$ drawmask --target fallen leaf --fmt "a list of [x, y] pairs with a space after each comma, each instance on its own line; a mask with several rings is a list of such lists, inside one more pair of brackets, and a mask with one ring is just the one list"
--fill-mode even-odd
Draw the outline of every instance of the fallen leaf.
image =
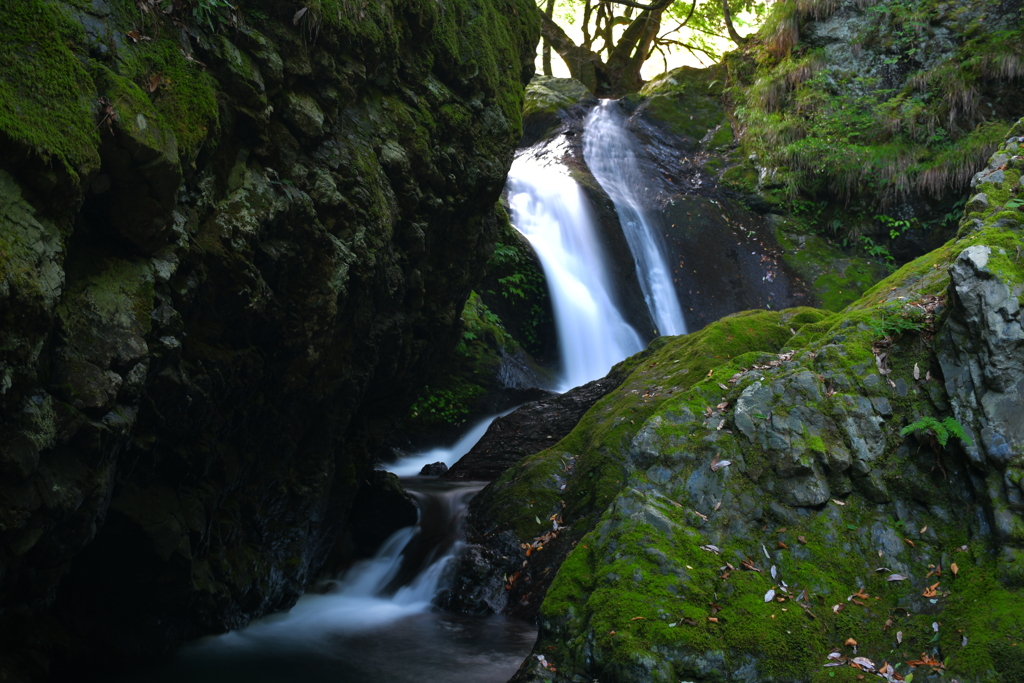
[[788, 546], [784, 543], [782, 541], [778, 541], [776, 546], [780, 549], [788, 549]]
[[719, 619], [716, 617], [707, 617], [707, 620], [710, 622], [715, 623], [719, 623]]
[[909, 539], [905, 538], [903, 539], [909, 546], [914, 547], [916, 547], [913, 541]]
[[852, 663], [858, 665], [871, 672], [875, 672], [875, 667], [874, 663], [870, 660], [864, 657], [855, 657], [852, 661]]
[[699, 548], [708, 552], [712, 552], [715, 554], [720, 554], [720, 549], [716, 546], [709, 544], [704, 545], [700, 545]]
[[707, 377], [712, 377], [713, 373], [713, 369], [708, 371]]
[[636, 616], [638, 617], [634, 617], [629, 621], [634, 621], [646, 619], [642, 616]]
[[925, 525], [925, 526], [921, 528], [919, 532], [920, 534], [924, 534], [928, 529], [928, 525]]
[[303, 7], [294, 14], [293, 19], [293, 25], [297, 25], [302, 18], [308, 11], [309, 7]]
[[155, 92], [158, 87], [163, 83], [163, 78], [162, 74], [155, 73], [150, 76], [148, 91], [151, 93]]
[[858, 643], [853, 637], [849, 638], [845, 641], [844, 645], [854, 647], [858, 645]]
[[718, 386], [722, 389], [728, 391], [728, 387], [725, 385], [721, 383], [718, 383]]
[[[731, 461], [727, 460], [721, 460], [723, 461], [716, 462], [711, 465], [711, 469], [716, 472], [720, 469], [726, 468], [731, 465]], [[722, 422], [724, 423], [724, 419]]]
[[920, 378], [920, 369], [917, 363], [915, 363], [913, 370], [913, 375], [915, 380], [919, 380]]
[[950, 569], [954, 576], [955, 578], [958, 574], [958, 570], [959, 571], [958, 565], [954, 562], [950, 564]]
[[698, 622], [695, 620], [690, 618], [686, 618], [684, 617], [682, 621], [686, 624], [690, 626], [697, 626]]
[[772, 601], [775, 597], [776, 593], [774, 589], [769, 589], [766, 593], [764, 597], [764, 602], [767, 603]]
[[802, 544], [806, 544], [807, 542], [806, 538], [803, 536], [801, 535], [797, 537], [799, 542]]
[[838, 505], [843, 506], [847, 505], [846, 504], [845, 502], [837, 500], [838, 499], [833, 499], [833, 502]]
[[894, 581], [903, 581], [908, 580], [909, 577], [901, 574], [893, 573], [895, 574], [891, 574], [887, 577], [887, 581], [893, 582]]
[[902, 645], [903, 637], [902, 631], [898, 631], [896, 635], [897, 643]]
[[936, 582], [936, 583], [926, 588], [922, 594], [923, 597], [930, 598], [935, 597], [936, 593], [936, 589], [940, 582]]

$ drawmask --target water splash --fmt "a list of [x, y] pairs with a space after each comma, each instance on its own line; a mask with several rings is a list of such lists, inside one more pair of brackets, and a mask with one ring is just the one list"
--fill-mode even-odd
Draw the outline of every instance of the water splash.
[[540, 259], [547, 279], [559, 341], [562, 365], [560, 390], [564, 391], [604, 376], [614, 364], [643, 349], [642, 339], [625, 320], [613, 302], [610, 285], [594, 222], [579, 186], [565, 173], [542, 163], [528, 154], [522, 154], [513, 164], [509, 174], [508, 184], [512, 223], [531, 243]]
[[687, 333], [686, 324], [675, 289], [671, 272], [664, 256], [665, 250], [661, 236], [654, 226], [654, 221], [643, 208], [640, 193], [650, 182], [639, 166], [633, 137], [626, 129], [616, 101], [604, 100], [590, 112], [585, 122], [583, 138], [584, 158], [593, 175], [614, 203], [626, 239], [634, 258], [638, 277], [646, 302], [661, 335], [678, 335]]

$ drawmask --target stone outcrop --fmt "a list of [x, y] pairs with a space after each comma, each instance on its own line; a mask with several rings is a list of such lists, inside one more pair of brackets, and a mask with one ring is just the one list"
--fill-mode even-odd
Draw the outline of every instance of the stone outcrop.
[[6, 66], [0, 93], [0, 656], [0, 679], [15, 680], [42, 675], [51, 663], [84, 666], [149, 657], [184, 639], [241, 626], [255, 616], [289, 606], [322, 568], [385, 430], [411, 403], [427, 370], [450, 352], [460, 336], [459, 313], [491, 250], [498, 221], [494, 209], [520, 130], [520, 111], [538, 34], [531, 3], [514, 0], [463, 0], [356, 3], [254, 0], [239, 8], [165, 14], [157, 3], [25, 1], [6, 7], [0, 53]]
[[1011, 132], [974, 188], [989, 199], [967, 209], [957, 239], [903, 267], [839, 314], [803, 309], [733, 315], [686, 337], [658, 341], [635, 363], [621, 386], [599, 401], [564, 440], [518, 463], [482, 493], [473, 520], [482, 537], [463, 576], [477, 575], [478, 602], [538, 616], [541, 630], [535, 652], [513, 680], [675, 681], [680, 680], [801, 681], [852, 680], [866, 671], [919, 679], [940, 671], [964, 683], [1016, 680], [1023, 673], [1013, 645], [1024, 625], [1024, 587], [1020, 562], [1024, 524], [1021, 426], [1024, 354], [1020, 296], [1024, 291], [1021, 172], [1024, 119]]

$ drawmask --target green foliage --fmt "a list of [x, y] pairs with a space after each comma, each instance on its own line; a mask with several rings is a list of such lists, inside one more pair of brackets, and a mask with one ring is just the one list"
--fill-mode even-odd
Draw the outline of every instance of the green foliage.
[[974, 445], [971, 439], [967, 434], [960, 422], [951, 416], [939, 420], [930, 416], [924, 416], [903, 428], [900, 432], [901, 436], [905, 436], [916, 431], [929, 430], [933, 433], [940, 446], [945, 447], [950, 437], [955, 437], [968, 446]]
[[940, 198], [951, 192], [960, 192], [1002, 139], [1006, 123], [979, 109], [983, 91], [1011, 87], [1007, 84], [1024, 76], [1024, 28], [962, 36], [965, 43], [943, 59], [922, 53], [931, 23], [943, 15], [942, 6], [920, 0], [882, 0], [865, 8], [862, 33], [853, 38], [855, 44], [885, 57], [889, 67], [907, 75], [893, 87], [891, 77], [866, 59], [860, 68], [840, 68], [829, 61], [828, 53], [798, 44], [800, 22], [811, 16], [824, 16], [835, 3], [779, 2], [758, 35], [757, 71], [732, 92], [738, 95], [736, 112], [745, 129], [744, 139], [758, 154], [764, 166], [774, 168], [791, 201], [839, 196], [844, 202], [883, 208], [914, 193]]
[[925, 325], [925, 313], [917, 307], [906, 305], [889, 305], [877, 310], [876, 316], [868, 324], [873, 337], [896, 337], [910, 331], [921, 331]]

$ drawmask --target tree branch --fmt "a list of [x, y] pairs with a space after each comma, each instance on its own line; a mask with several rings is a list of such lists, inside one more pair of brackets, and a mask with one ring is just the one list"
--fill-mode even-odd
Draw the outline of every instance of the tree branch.
[[739, 35], [735, 28], [732, 20], [731, 11], [729, 7], [729, 0], [721, 0], [724, 22], [731, 40], [738, 45], [741, 45], [747, 42], [745, 38]]

